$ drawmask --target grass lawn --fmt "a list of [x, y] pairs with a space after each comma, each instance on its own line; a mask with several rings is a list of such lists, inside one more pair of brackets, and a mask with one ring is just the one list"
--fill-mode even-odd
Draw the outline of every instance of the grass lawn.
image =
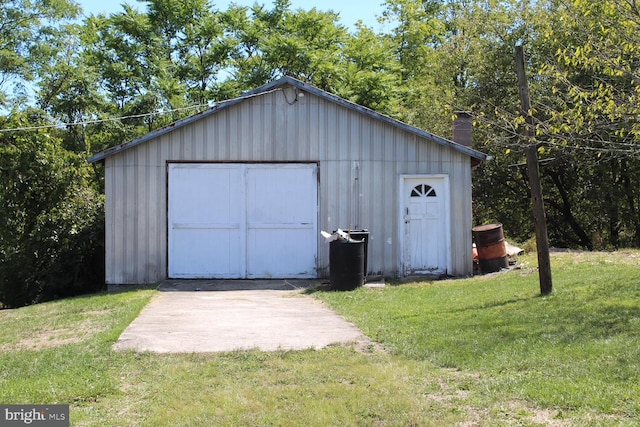
[[459, 280], [397, 284], [381, 289], [362, 288], [352, 292], [318, 292], [312, 293], [352, 321], [383, 348], [360, 352], [346, 345], [316, 351], [248, 352], [172, 355], [111, 351], [111, 344], [157, 291], [146, 289], [81, 297], [0, 312], [0, 403], [71, 404], [71, 425], [120, 426], [192, 425], [213, 426], [440, 426], [444, 425], [481, 426], [629, 426], [640, 425], [640, 251], [622, 251], [613, 253], [560, 253], [552, 255], [554, 293], [541, 298], [534, 256], [521, 257], [522, 268], [508, 272]]

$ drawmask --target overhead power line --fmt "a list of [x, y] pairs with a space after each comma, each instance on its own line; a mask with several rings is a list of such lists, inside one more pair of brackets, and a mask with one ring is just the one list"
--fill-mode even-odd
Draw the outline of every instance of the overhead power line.
[[184, 107], [168, 110], [157, 111], [133, 115], [113, 117], [101, 119], [88, 120], [84, 121], [67, 123], [54, 123], [45, 125], [31, 126], [15, 128], [0, 129], [0, 132], [4, 132], [27, 131], [54, 128], [59, 128], [95, 124], [125, 120], [127, 119], [142, 118], [151, 116], [168, 114], [188, 110], [196, 109], [204, 107], [210, 107], [209, 104], [201, 104], [192, 106]]
[[15, 128], [0, 129], [0, 133], [10, 132], [40, 130], [44, 129], [69, 127], [103, 123], [107, 122], [111, 122], [137, 118], [142, 118], [151, 116], [168, 114], [183, 111], [204, 108], [211, 108], [215, 105], [234, 100], [248, 99], [253, 97], [265, 95], [274, 92], [283, 90], [280, 88], [276, 88], [271, 90], [254, 94], [249, 94], [226, 100], [215, 102], [213, 105], [208, 103], [178, 108], [174, 109], [157, 111], [146, 113], [124, 116], [113, 117], [101, 119], [88, 120], [79, 122], [64, 123], [53, 123], [45, 125], [30, 126]]

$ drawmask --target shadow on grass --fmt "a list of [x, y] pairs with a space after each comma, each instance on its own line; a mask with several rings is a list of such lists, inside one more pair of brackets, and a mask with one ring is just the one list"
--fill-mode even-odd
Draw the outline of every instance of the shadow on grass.
[[561, 342], [572, 343], [578, 340], [583, 340], [588, 341], [595, 340], [608, 339], [620, 335], [635, 336], [637, 340], [639, 335], [638, 328], [638, 309], [622, 304], [609, 304], [605, 307], [582, 307], [566, 311], [560, 323], [562, 326], [557, 328], [565, 335]]
[[[124, 287], [120, 289], [101, 290], [96, 292], [89, 292], [75, 295], [56, 298], [46, 300], [27, 305], [28, 306], [36, 306], [42, 304], [66, 301], [81, 301], [93, 298], [99, 296], [123, 294], [141, 291], [142, 290], [156, 290], [157, 284], [152, 285], [135, 285]], [[15, 309], [15, 308], [5, 307], [0, 304], [0, 311], [5, 310]], [[21, 308], [23, 307], [16, 307]]]
[[534, 295], [526, 297], [518, 298], [514, 298], [506, 300], [489, 302], [485, 302], [457, 309], [448, 308], [445, 310], [441, 311], [441, 313], [459, 313], [473, 311], [483, 310], [487, 309], [500, 308], [516, 304], [534, 300], [540, 298], [540, 295]]
[[333, 289], [332, 288], [330, 283], [328, 282], [324, 282], [314, 287], [313, 287], [305, 289], [302, 294], [308, 295], [312, 295], [317, 293], [334, 292], [346, 292]]

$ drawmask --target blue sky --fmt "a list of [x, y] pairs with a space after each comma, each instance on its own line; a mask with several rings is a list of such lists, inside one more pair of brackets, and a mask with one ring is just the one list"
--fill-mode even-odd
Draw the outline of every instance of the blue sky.
[[[375, 30], [381, 30], [382, 26], [377, 22], [376, 17], [382, 14], [384, 0], [291, 0], [292, 9], [300, 8], [307, 10], [315, 7], [320, 10], [332, 10], [339, 13], [341, 18], [341, 23], [352, 28], [358, 20], [362, 20], [366, 25], [371, 27]], [[108, 14], [122, 10], [121, 5], [127, 3], [142, 9], [144, 5], [136, 0], [123, 0], [119, 1], [107, 0], [76, 0], [82, 7], [86, 15], [104, 13]], [[273, 4], [273, 0], [235, 0], [234, 3], [244, 6], [250, 6], [257, 2], [259, 4], [263, 4], [270, 8]], [[227, 9], [231, 1], [212, 1], [216, 8], [223, 10]]]

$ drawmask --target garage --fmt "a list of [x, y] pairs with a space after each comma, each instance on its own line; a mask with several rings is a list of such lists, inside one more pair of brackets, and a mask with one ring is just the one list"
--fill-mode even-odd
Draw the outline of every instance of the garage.
[[317, 163], [168, 163], [168, 277], [173, 278], [245, 278], [249, 279], [268, 278], [316, 278], [318, 219], [318, 186]]
[[286, 75], [277, 80], [127, 142], [121, 143], [91, 157], [90, 163], [103, 163], [105, 178], [105, 281], [109, 287], [156, 283], [166, 279], [318, 279], [330, 277], [330, 247], [321, 236], [320, 230], [369, 229], [367, 275], [400, 278], [421, 275], [465, 276], [472, 273], [472, 208], [471, 169], [490, 158], [471, 147], [471, 116], [465, 113], [457, 118], [459, 132], [455, 142], [405, 124]]

